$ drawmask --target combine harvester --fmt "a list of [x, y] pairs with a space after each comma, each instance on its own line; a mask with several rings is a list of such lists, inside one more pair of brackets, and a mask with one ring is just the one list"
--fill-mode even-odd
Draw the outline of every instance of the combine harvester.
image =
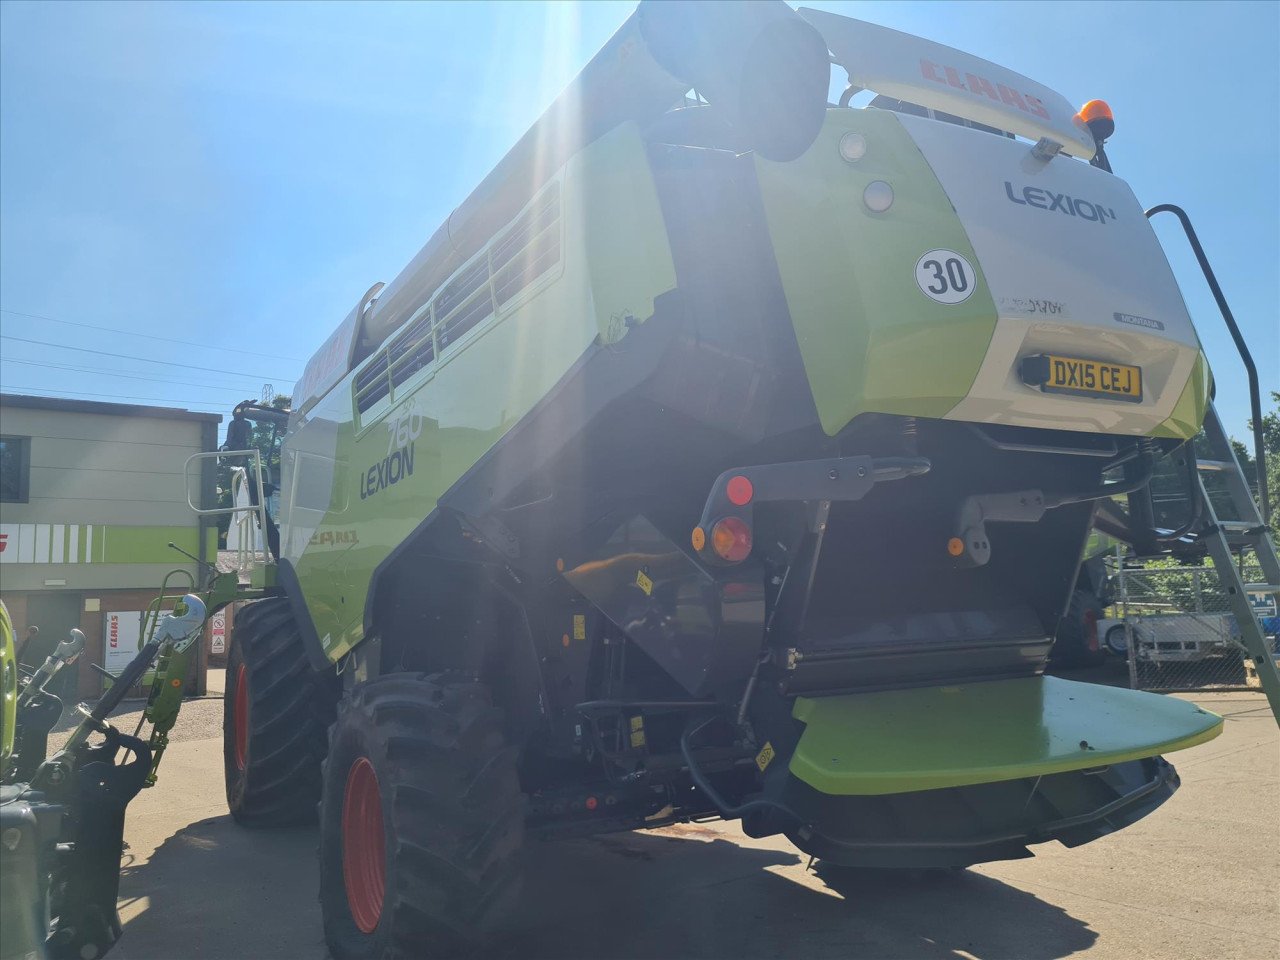
[[[1211, 409], [1212, 377], [1173, 275], [1143, 209], [1102, 152], [1114, 123], [1098, 100], [1078, 114], [1059, 94], [988, 61], [868, 23], [779, 4], [644, 3], [391, 284], [371, 287], [306, 367], [283, 438], [280, 476], [264, 478], [281, 492], [278, 521], [259, 511], [273, 551], [260, 577], [268, 597], [239, 611], [228, 671], [225, 756], [229, 807], [245, 826], [283, 825], [320, 814], [321, 903], [333, 957], [424, 956], [460, 951], [508, 911], [525, 841], [722, 817], [756, 837], [784, 834], [801, 850], [837, 865], [946, 868], [1028, 855], [1034, 843], [1082, 844], [1139, 820], [1171, 796], [1179, 779], [1163, 755], [1216, 737], [1222, 719], [1185, 701], [1042, 676], [1099, 502], [1145, 490], [1160, 457], [1184, 458]], [[1140, 511], [1110, 511], [1109, 532], [1143, 543], [1170, 534], [1144, 528]], [[285, 416], [247, 403], [236, 409], [227, 452], [248, 447], [250, 421]], [[1257, 516], [1232, 534], [1250, 538], [1275, 590], [1280, 574]], [[1251, 648], [1274, 706], [1280, 687], [1259, 633]], [[832, 61], [850, 76], [840, 106], [827, 104]], [[877, 96], [862, 110], [846, 106], [864, 88]], [[1204, 514], [1200, 534], [1224, 536]]]

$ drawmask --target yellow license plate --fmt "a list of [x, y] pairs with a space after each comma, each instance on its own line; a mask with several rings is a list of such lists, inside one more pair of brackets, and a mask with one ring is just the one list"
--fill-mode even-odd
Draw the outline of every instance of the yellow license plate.
[[1044, 392], [1136, 402], [1142, 400], [1142, 379], [1141, 368], [1137, 366], [1049, 354], [1024, 358], [1021, 365], [1022, 378], [1027, 384], [1039, 387]]

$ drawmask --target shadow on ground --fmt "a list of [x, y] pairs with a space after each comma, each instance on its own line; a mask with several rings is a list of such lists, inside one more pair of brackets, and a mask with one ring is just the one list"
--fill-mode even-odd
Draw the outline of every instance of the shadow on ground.
[[[688, 825], [656, 832], [623, 834], [530, 847], [527, 901], [507, 933], [482, 954], [493, 960], [525, 958], [778, 957], [957, 958], [962, 956], [1054, 960], [1091, 947], [1097, 935], [1064, 910], [992, 878], [970, 872], [941, 875], [806, 869], [799, 855], [787, 846], [740, 845], [725, 838], [725, 828]], [[325, 954], [318, 910], [314, 830], [245, 831], [224, 815], [197, 822], [168, 838], [145, 864], [126, 865], [120, 887], [126, 934], [117, 949], [121, 958], [232, 957], [321, 959]]]
[[126, 850], [118, 899], [125, 933], [112, 954], [113, 960], [184, 960], [188, 958], [255, 958], [319, 958], [325, 956], [316, 892], [316, 834], [315, 829], [245, 830], [224, 815], [196, 822], [167, 838], [144, 864], [133, 862]]

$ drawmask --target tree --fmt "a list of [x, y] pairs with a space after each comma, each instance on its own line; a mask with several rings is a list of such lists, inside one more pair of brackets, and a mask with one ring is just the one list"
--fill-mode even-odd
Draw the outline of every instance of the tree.
[[1268, 455], [1267, 472], [1267, 480], [1270, 497], [1271, 507], [1270, 524], [1273, 538], [1280, 542], [1280, 454], [1273, 453]]
[[[1261, 424], [1271, 519], [1270, 524], [1274, 536], [1280, 537], [1280, 394], [1272, 390], [1270, 397], [1274, 409], [1262, 416]], [[1231, 444], [1256, 500], [1259, 496], [1255, 461], [1252, 455], [1253, 446], [1232, 438]], [[1254, 427], [1252, 419], [1247, 422], [1251, 437]]]

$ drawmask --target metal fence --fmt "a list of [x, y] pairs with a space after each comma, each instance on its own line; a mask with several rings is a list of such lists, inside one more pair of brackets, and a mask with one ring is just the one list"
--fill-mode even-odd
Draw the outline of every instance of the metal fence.
[[[1118, 566], [1115, 572], [1117, 623], [1106, 623], [1104, 641], [1113, 651], [1126, 653], [1131, 687], [1138, 689], [1161, 691], [1248, 688], [1257, 686], [1256, 673], [1241, 640], [1240, 629], [1216, 571], [1211, 567], [1185, 567], [1166, 562], [1137, 569]], [[1253, 599], [1259, 615], [1274, 628], [1275, 614], [1271, 598], [1261, 595]], [[1260, 570], [1245, 568], [1243, 579], [1247, 582], [1261, 582]], [[1276, 639], [1273, 633], [1268, 640], [1274, 649]]]

